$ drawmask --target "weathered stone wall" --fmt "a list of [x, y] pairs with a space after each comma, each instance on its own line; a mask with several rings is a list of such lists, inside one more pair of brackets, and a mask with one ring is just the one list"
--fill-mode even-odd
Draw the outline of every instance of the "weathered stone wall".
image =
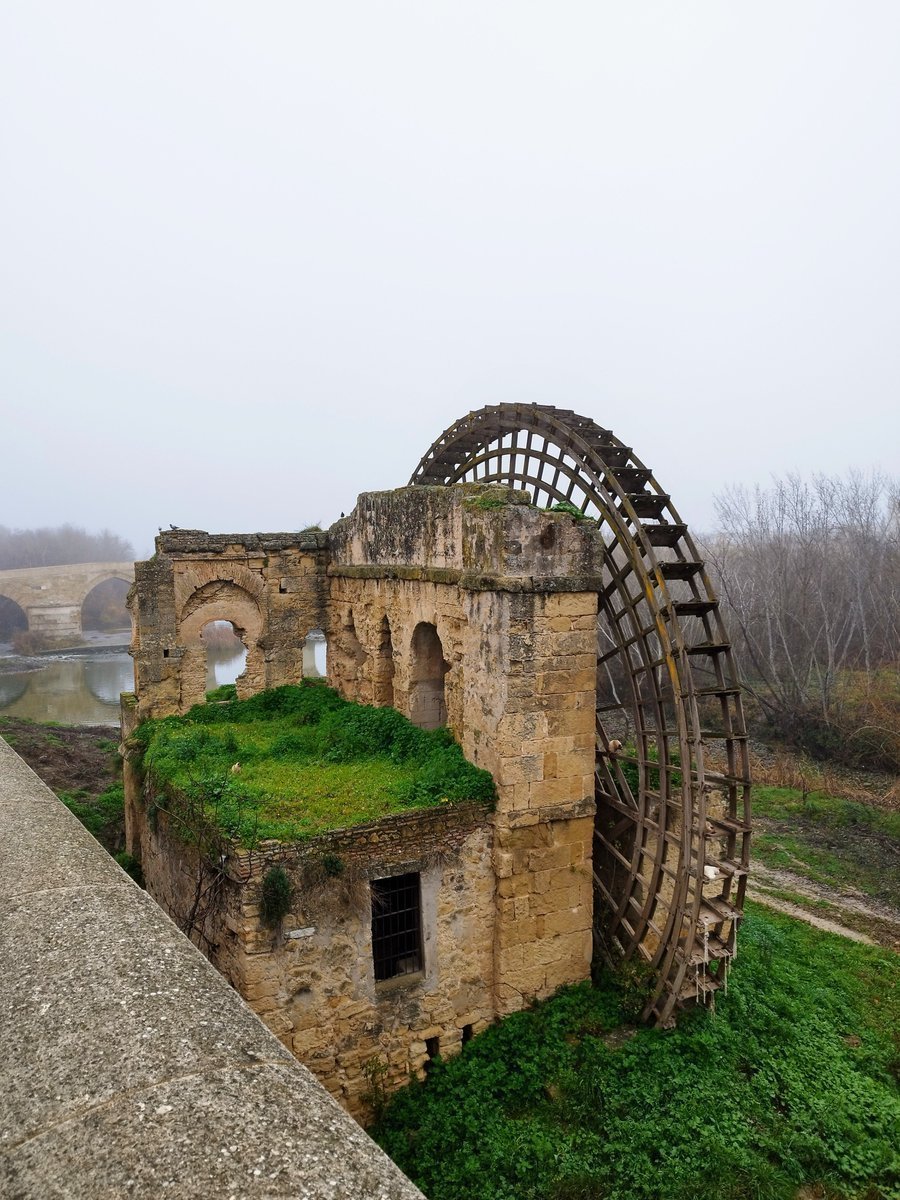
[[[478, 1032], [494, 1019], [493, 937], [495, 884], [491, 861], [491, 831], [485, 806], [460, 804], [401, 815], [290, 847], [274, 846], [230, 856], [206, 918], [191, 936], [281, 1041], [303, 1062], [347, 1109], [364, 1120], [370, 1115], [371, 1064], [379, 1066], [381, 1086], [390, 1090], [422, 1071], [429, 1056], [426, 1039], [443, 1055], [459, 1049], [465, 1031]], [[424, 965], [421, 973], [375, 982], [372, 950], [370, 880], [408, 872], [421, 873]], [[156, 899], [182, 928], [195, 899], [199, 873], [196, 854], [173, 834], [164, 812], [147, 819], [154, 797], [149, 792], [132, 815], [144, 869]], [[260, 886], [267, 871], [276, 864], [287, 870], [293, 886], [292, 912], [271, 929], [260, 915]]]
[[135, 664], [138, 711], [140, 719], [184, 712], [204, 699], [206, 687], [206, 657], [199, 633], [208, 621], [231, 621], [248, 650], [246, 668], [237, 685], [241, 697], [263, 689], [298, 682], [302, 676], [302, 647], [306, 635], [325, 621], [325, 587], [326, 535], [318, 531], [295, 534], [242, 535], [210, 535], [200, 531], [174, 531], [157, 537], [155, 558], [135, 565], [135, 587], [130, 602], [134, 626], [131, 651]]
[[[597, 599], [604, 548], [594, 525], [535, 509], [511, 488], [466, 485], [450, 488], [412, 488], [361, 496], [354, 512], [325, 534], [219, 537], [181, 532], [159, 538], [157, 560], [139, 565], [134, 600], [138, 700], [123, 708], [124, 732], [139, 718], [183, 711], [202, 696], [200, 665], [190, 647], [205, 620], [230, 619], [242, 629], [250, 652], [239, 694], [300, 679], [303, 638], [316, 626], [328, 634], [328, 679], [347, 699], [390, 705], [423, 724], [447, 721], [470, 760], [492, 772], [498, 790], [496, 812], [473, 821], [455, 807], [342, 832], [303, 847], [279, 848], [232, 870], [205, 931], [210, 955], [278, 1035], [354, 1111], [362, 1113], [366, 1063], [384, 1061], [388, 1086], [423, 1068], [427, 1040], [437, 1038], [442, 1055], [455, 1050], [464, 1033], [588, 975], [591, 955]], [[422, 979], [376, 986], [372, 970], [370, 879], [417, 870], [422, 876], [427, 966]], [[149, 887], [172, 912], [187, 911], [197, 874], [189, 856], [159, 825], [155, 833], [142, 821], [135, 772], [125, 769], [130, 848], [141, 851]], [[261, 870], [276, 858], [285, 862], [295, 880], [296, 909], [279, 936], [261, 926], [257, 898]], [[339, 880], [316, 879], [309, 863], [332, 844], [349, 869]]]
[[[389, 674], [393, 706], [413, 718], [414, 634], [421, 622], [435, 627], [443, 649], [447, 720], [470, 760], [493, 773], [499, 795], [494, 824], [494, 867], [498, 882], [496, 937], [497, 1013], [511, 1011], [589, 973], [591, 943], [597, 596], [602, 549], [596, 530], [562, 514], [539, 512], [510, 489], [467, 486], [455, 488], [419, 488], [361, 496], [355, 511], [331, 530], [329, 679], [348, 697], [370, 703]], [[385, 627], [390, 634], [391, 664], [384, 662]]]

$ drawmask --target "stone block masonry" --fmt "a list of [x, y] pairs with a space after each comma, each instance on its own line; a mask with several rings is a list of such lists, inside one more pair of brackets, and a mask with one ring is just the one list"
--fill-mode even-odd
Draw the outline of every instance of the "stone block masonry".
[[[214, 903], [194, 933], [199, 945], [274, 1033], [351, 1113], [366, 1121], [372, 1114], [372, 1064], [378, 1064], [381, 1086], [392, 1088], [423, 1072], [430, 1056], [425, 1042], [437, 1038], [436, 1052], [446, 1055], [459, 1049], [466, 1028], [477, 1033], [496, 1018], [493, 953], [495, 883], [491, 860], [492, 831], [484, 805], [459, 804], [387, 818], [293, 845], [267, 844], [259, 850], [236, 852], [227, 860]], [[422, 970], [379, 983], [374, 977], [371, 880], [412, 872], [421, 878]], [[197, 862], [189, 849], [172, 834], [163, 812], [151, 823], [142, 804], [132, 819], [140, 834], [139, 853], [157, 901], [181, 924], [196, 898]], [[272, 867], [283, 867], [292, 882], [292, 911], [272, 927], [261, 917], [261, 884]]]
[[[302, 845], [269, 847], [245, 861], [236, 855], [200, 942], [278, 1036], [350, 1110], [365, 1119], [374, 1063], [389, 1088], [423, 1071], [433, 1053], [448, 1054], [484, 1025], [589, 974], [591, 956], [597, 601], [604, 546], [595, 526], [531, 507], [523, 494], [508, 488], [461, 485], [362, 495], [353, 513], [324, 534], [210, 535], [182, 531], [160, 537], [155, 561], [138, 565], [134, 598], [137, 699], [122, 709], [125, 733], [141, 718], [183, 711], [202, 698], [201, 624], [210, 619], [232, 620], [248, 646], [247, 670], [237, 686], [241, 695], [301, 678], [303, 638], [314, 627], [328, 636], [328, 680], [347, 700], [391, 705], [420, 725], [449, 725], [470, 761], [492, 773], [498, 796], [494, 811], [455, 805], [341, 831]], [[415, 978], [374, 979], [372, 880], [415, 875], [421, 895], [422, 960]], [[135, 772], [125, 767], [129, 848], [142, 858], [149, 889], [179, 919], [187, 910], [193, 870], [188, 852], [160, 825], [151, 830]], [[283, 863], [294, 885], [295, 909], [275, 931], [261, 922], [258, 887], [271, 864]], [[322, 873], [328, 855], [342, 863], [340, 876]]]

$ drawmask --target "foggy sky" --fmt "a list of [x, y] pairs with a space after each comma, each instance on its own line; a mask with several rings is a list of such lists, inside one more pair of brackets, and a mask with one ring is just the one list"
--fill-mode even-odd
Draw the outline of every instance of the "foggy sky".
[[403, 485], [431, 441], [459, 415], [486, 404], [520, 400], [574, 407], [633, 445], [694, 527], [711, 527], [713, 495], [731, 483], [765, 481], [774, 473], [898, 467], [900, 412], [900, 136], [900, 4], [881, 2], [540, 2], [162, 2], [5, 0], [0, 11], [0, 305], [0, 524], [112, 526], [148, 555], [159, 524], [223, 531], [280, 530], [333, 521], [363, 490]]

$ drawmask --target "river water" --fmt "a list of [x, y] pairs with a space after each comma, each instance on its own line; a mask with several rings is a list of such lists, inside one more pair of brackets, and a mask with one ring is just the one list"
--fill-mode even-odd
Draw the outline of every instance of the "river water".
[[[0, 674], [0, 713], [41, 722], [51, 721], [72, 725], [120, 725], [119, 694], [134, 689], [133, 661], [124, 647], [107, 647], [74, 654], [46, 655], [37, 660], [41, 665], [35, 669]], [[210, 648], [207, 655], [207, 688], [211, 689], [226, 683], [233, 683], [244, 667], [245, 653]]]
[[[42, 722], [50, 721], [70, 725], [120, 725], [119, 698], [121, 692], [134, 690], [133, 661], [123, 645], [99, 645], [88, 650], [42, 656], [29, 662], [29, 669], [3, 673], [0, 653], [0, 714]], [[207, 650], [207, 690], [234, 682], [244, 669], [246, 652], [242, 646], [237, 649], [210, 645]], [[326, 643], [321, 631], [314, 631], [307, 640], [303, 654], [303, 674], [307, 677], [324, 677], [326, 673]]]

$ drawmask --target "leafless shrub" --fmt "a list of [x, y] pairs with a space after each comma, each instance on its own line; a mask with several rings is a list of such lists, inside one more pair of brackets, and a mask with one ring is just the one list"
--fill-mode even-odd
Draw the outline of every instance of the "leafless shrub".
[[860, 694], [885, 696], [884, 668], [900, 661], [900, 484], [883, 475], [852, 473], [842, 477], [819, 475], [807, 482], [794, 474], [775, 481], [770, 489], [732, 489], [716, 499], [720, 532], [706, 541], [704, 551], [724, 606], [746, 685], [771, 725], [783, 736], [817, 751], [851, 759], [869, 756], [887, 766], [898, 748], [888, 735], [897, 727], [897, 705], [890, 698], [881, 724], [870, 722], [867, 704], [860, 704]]

